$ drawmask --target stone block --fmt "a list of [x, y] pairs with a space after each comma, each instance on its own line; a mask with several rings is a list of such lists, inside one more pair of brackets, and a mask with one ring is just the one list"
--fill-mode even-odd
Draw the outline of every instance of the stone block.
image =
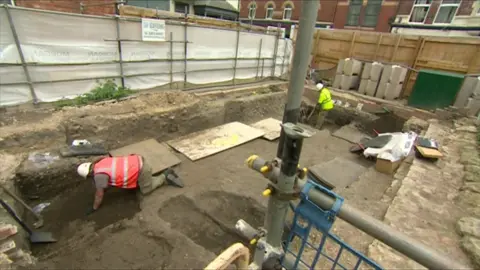
[[339, 74], [343, 74], [343, 72], [345, 64], [345, 59], [340, 59], [337, 65], [336, 73], [337, 75]]
[[385, 90], [385, 99], [389, 100], [393, 100], [398, 98], [400, 95], [403, 85], [404, 84], [396, 84], [392, 82], [388, 83], [387, 82], [387, 86]]
[[342, 77], [340, 85], [340, 89], [344, 90], [357, 89], [359, 82], [359, 76], [352, 76], [342, 75]]
[[460, 108], [467, 106], [468, 98], [470, 98], [472, 94], [473, 94], [477, 87], [477, 86], [480, 87], [480, 83], [478, 83], [479, 79], [476, 77], [465, 77], [465, 78], [461, 87], [461, 88], [457, 94], [456, 101], [455, 99], [454, 106]]
[[392, 65], [386, 65], [383, 69], [383, 71], [380, 80], [380, 84], [384, 84], [389, 83], [392, 72]]
[[377, 90], [378, 85], [378, 81], [368, 80], [366, 88], [366, 91], [367, 95], [372, 96], [374, 96]]
[[384, 65], [380, 63], [374, 62], [371, 69], [370, 74], [369, 80], [370, 78], [370, 80], [378, 82], [380, 79], [383, 71]]
[[388, 85], [389, 85], [388, 82], [384, 82], [380, 81], [379, 86], [378, 84], [377, 90], [375, 94], [375, 97], [383, 99], [385, 95]]
[[15, 225], [7, 224], [0, 224], [0, 240], [3, 240], [11, 236], [16, 234], [18, 231], [16, 226]]
[[367, 84], [369, 80], [367, 79], [361, 79], [358, 91], [361, 94], [366, 94], [366, 90]]
[[340, 88], [341, 83], [343, 76], [344, 76], [346, 75], [336, 74], [332, 87], [335, 88]]
[[370, 79], [370, 75], [372, 68], [373, 63], [366, 63], [365, 62], [364, 67], [362, 71], [361, 78], [362, 80], [365, 79], [367, 80]]
[[362, 67], [363, 62], [354, 59], [348, 58], [344, 60], [345, 61], [343, 69], [343, 74], [346, 75], [350, 76], [354, 75], [358, 75], [361, 73]]
[[407, 69], [403, 67], [395, 65], [393, 66], [392, 67], [392, 72], [390, 77], [389, 82], [395, 84], [403, 83], [405, 79], [407, 71]]

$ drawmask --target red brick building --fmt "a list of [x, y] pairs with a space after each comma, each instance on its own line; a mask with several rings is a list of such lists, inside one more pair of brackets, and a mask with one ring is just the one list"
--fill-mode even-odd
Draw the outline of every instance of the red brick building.
[[[403, 15], [407, 20], [421, 20], [413, 17], [421, 17], [426, 11], [426, 19], [420, 23], [404, 23], [405, 27], [414, 28], [424, 25], [440, 24], [433, 21], [442, 22], [443, 28], [455, 23], [455, 19], [464, 16], [474, 16], [476, 3], [480, 1], [470, 0], [320, 0], [320, 7], [318, 11], [317, 28], [354, 29], [383, 32], [390, 32], [393, 25], [400, 23], [396, 20]], [[243, 22], [249, 22], [256, 25], [271, 26], [279, 26], [285, 28], [288, 36], [291, 25], [297, 25], [301, 10], [302, 0], [241, 0], [240, 17]], [[475, 21], [479, 28], [480, 23]]]
[[[15, 6], [40, 9], [56, 11], [74, 13], [83, 13], [85, 14], [96, 15], [115, 14], [115, 0], [0, 0], [0, 3], [13, 5]], [[81, 4], [81, 3], [83, 4], [83, 9]]]

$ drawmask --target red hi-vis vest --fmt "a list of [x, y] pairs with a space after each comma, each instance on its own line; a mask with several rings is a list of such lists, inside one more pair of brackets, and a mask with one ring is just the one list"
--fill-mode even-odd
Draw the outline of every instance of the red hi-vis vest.
[[141, 157], [137, 155], [129, 155], [131, 156], [117, 157], [111, 157], [105, 158], [101, 160], [94, 165], [93, 171], [94, 175], [97, 174], [105, 174], [109, 176], [109, 186], [112, 186], [127, 189], [132, 189], [137, 187], [137, 182], [140, 170], [140, 162], [139, 160]]

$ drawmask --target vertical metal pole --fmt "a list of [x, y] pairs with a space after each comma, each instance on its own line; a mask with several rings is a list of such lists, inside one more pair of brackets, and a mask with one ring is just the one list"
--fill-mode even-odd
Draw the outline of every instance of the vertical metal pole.
[[12, 16], [11, 15], [8, 5], [4, 5], [5, 10], [7, 15], [10, 27], [16, 46], [21, 62], [23, 70], [27, 80], [32, 98], [33, 104], [37, 104], [38, 103], [38, 99], [35, 92], [32, 80], [31, 79], [27, 65], [21, 46], [18, 35], [15, 28]]
[[238, 52], [239, 48], [240, 32], [240, 26], [241, 25], [237, 24], [237, 28], [236, 43], [235, 57], [234, 61], [233, 78], [233, 85], [236, 85], [236, 79], [235, 81], [237, 68]]
[[188, 18], [188, 8], [186, 5], [185, 9], [185, 13], [184, 32], [184, 89], [186, 89], [187, 81], [187, 55], [188, 51], [187, 44], [188, 46], [187, 37], [187, 32], [188, 26], [187, 27]]
[[285, 63], [286, 56], [287, 50], [287, 39], [283, 39], [284, 41], [284, 49], [282, 62], [281, 71], [280, 77], [284, 76], [283, 75]]
[[259, 46], [259, 50], [257, 64], [256, 75], [256, 79], [258, 79], [259, 72], [260, 62], [260, 61], [262, 49], [263, 38], [262, 40], [261, 38]]
[[[301, 102], [304, 84], [309, 63], [308, 62], [312, 48], [313, 38], [319, 4], [319, 1], [303, 1], [302, 3], [300, 20], [299, 24], [299, 28], [297, 32], [297, 37], [292, 66], [293, 68], [291, 72], [287, 97], [287, 101], [284, 112], [283, 123], [289, 122], [293, 123], [297, 123]], [[277, 150], [277, 157], [281, 159], [283, 151], [285, 136], [284, 132], [282, 129]]]
[[277, 27], [277, 33], [274, 47], [273, 62], [272, 68], [271, 77], [275, 77], [276, 62], [277, 58], [278, 51], [278, 47], [281, 31], [281, 24], [278, 24]]
[[173, 32], [170, 32], [169, 42], [169, 46], [170, 56], [169, 54], [170, 62], [170, 89], [172, 89], [173, 83]]
[[125, 81], [123, 63], [122, 46], [121, 39], [119, 17], [120, 16], [118, 13], [118, 5], [116, 5], [116, 11], [117, 15], [115, 16], [116, 28], [117, 45], [119, 56], [119, 62], [121, 79], [121, 83], [122, 87], [125, 87]]

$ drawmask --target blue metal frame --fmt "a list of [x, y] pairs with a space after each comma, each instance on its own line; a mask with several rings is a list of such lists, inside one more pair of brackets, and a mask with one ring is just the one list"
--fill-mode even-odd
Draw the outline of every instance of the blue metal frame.
[[[296, 258], [292, 268], [297, 270], [300, 262], [310, 269], [315, 269], [316, 264], [323, 258], [333, 263], [331, 270], [339, 268], [347, 270], [347, 268], [339, 262], [343, 251], [346, 250], [358, 259], [353, 269], [358, 269], [362, 263], [376, 270], [383, 270], [383, 268], [367, 257], [344, 242], [339, 237], [329, 232], [335, 220], [337, 214], [343, 203], [343, 198], [339, 196], [335, 193], [314, 182], [309, 179], [305, 185], [301, 193], [301, 201], [294, 210], [295, 213], [292, 227], [286, 245], [284, 246], [285, 254], [289, 254]], [[317, 189], [336, 199], [332, 209], [324, 210], [309, 200], [308, 193], [312, 188]], [[329, 256], [324, 249], [328, 238], [339, 246], [339, 250], [335, 257]], [[302, 255], [306, 246], [317, 251], [311, 265], [302, 260]], [[319, 245], [315, 246], [309, 240], [309, 236], [312, 228], [316, 229], [323, 234]], [[295, 236], [301, 240], [301, 245], [297, 252], [291, 249], [291, 244]], [[285, 267], [284, 257], [281, 264]], [[301, 219], [304, 224], [298, 223]]]

